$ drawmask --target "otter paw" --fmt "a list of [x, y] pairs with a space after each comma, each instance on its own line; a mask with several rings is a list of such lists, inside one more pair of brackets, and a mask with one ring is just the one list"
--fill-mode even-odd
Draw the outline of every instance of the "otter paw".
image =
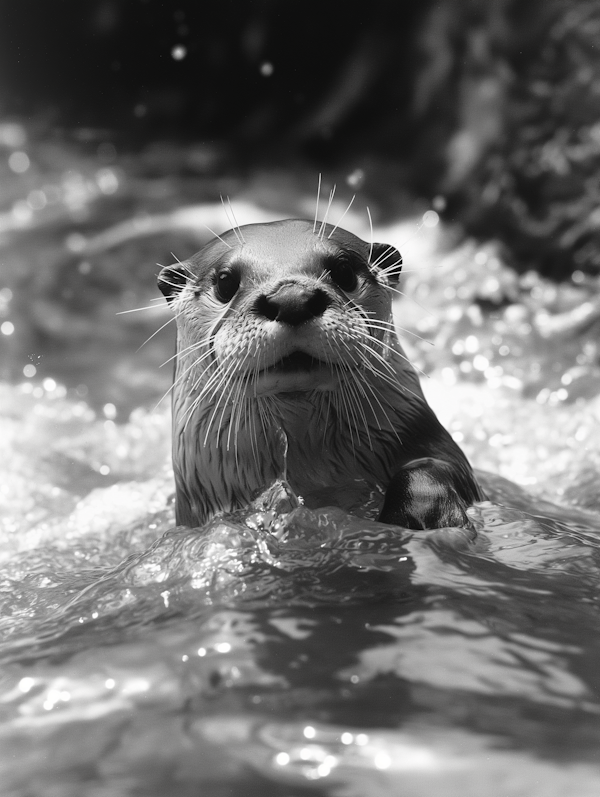
[[466, 512], [467, 505], [454, 488], [451, 467], [445, 462], [431, 458], [425, 458], [407, 463], [393, 476], [387, 489], [383, 508], [378, 518], [380, 522], [397, 525], [412, 529], [433, 529], [449, 527], [462, 527], [471, 525]]

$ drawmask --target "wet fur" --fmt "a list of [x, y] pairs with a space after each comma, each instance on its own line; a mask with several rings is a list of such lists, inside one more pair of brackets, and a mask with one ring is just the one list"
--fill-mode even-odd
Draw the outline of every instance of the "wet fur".
[[[158, 282], [176, 315], [178, 333], [177, 354], [173, 391], [173, 461], [175, 474], [177, 523], [198, 526], [218, 512], [240, 508], [282, 473], [309, 506], [322, 504], [319, 494], [361, 478], [374, 489], [384, 490], [393, 480], [402, 502], [386, 500], [388, 521], [417, 525], [436, 525], [429, 506], [422, 521], [405, 511], [424, 479], [409, 463], [425, 458], [434, 464], [434, 483], [441, 472], [442, 502], [453, 504], [456, 494], [462, 506], [482, 497], [465, 457], [425, 402], [417, 377], [398, 341], [392, 318], [392, 290], [400, 273], [401, 257], [393, 247], [367, 243], [336, 226], [298, 219], [235, 228], [210, 242], [188, 261], [163, 269]], [[324, 376], [321, 388], [255, 395], [257, 381], [273, 363], [299, 349], [326, 364], [336, 384], [333, 388]], [[289, 327], [266, 317], [259, 308], [282, 290], [319, 296], [327, 306], [316, 317]], [[233, 270], [240, 275], [240, 286], [226, 303], [218, 297], [218, 274]], [[356, 290], [345, 291], [334, 281], [338, 269], [351, 267], [357, 278]]]

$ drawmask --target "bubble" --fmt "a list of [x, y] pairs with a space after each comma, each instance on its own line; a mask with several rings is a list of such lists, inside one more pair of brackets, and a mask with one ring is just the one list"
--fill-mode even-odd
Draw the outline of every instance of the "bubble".
[[109, 475], [110, 471], [110, 467], [107, 465], [102, 465], [99, 469], [99, 473], [104, 476]]
[[4, 321], [0, 326], [0, 331], [3, 335], [8, 336], [12, 335], [15, 330], [14, 324], [9, 321]]
[[112, 403], [108, 403], [103, 406], [103, 412], [106, 418], [111, 420], [115, 419], [117, 415], [117, 411], [116, 406]]
[[23, 369], [23, 373], [25, 377], [30, 378], [34, 377], [36, 375], [37, 371], [36, 367], [32, 364], [27, 364]]
[[35, 680], [30, 677], [23, 677], [18, 684], [18, 690], [24, 693], [28, 693], [32, 688], [35, 684]]
[[265, 62], [261, 64], [259, 71], [261, 75], [265, 77], [269, 77], [273, 74], [274, 70], [273, 64], [269, 62]]
[[215, 650], [220, 653], [227, 653], [231, 651], [231, 644], [226, 642], [222, 643], [219, 643], [215, 644]]
[[20, 124], [14, 123], [2, 123], [0, 126], [0, 145], [15, 149], [23, 146], [26, 142], [26, 138], [27, 138], [25, 130]]
[[352, 173], [347, 176], [346, 181], [349, 186], [353, 188], [359, 188], [362, 184], [365, 177], [365, 173], [363, 169], [357, 167]]
[[374, 764], [376, 768], [380, 770], [389, 768], [392, 762], [388, 752], [380, 751], [375, 755], [374, 760]]
[[113, 689], [116, 685], [116, 681], [112, 678], [108, 678], [105, 682], [105, 687], [108, 689]]
[[133, 111], [135, 117], [141, 118], [146, 115], [148, 110], [146, 105], [142, 103], [138, 103], [140, 104], [135, 105]]
[[173, 59], [178, 61], [182, 60], [186, 57], [187, 53], [187, 48], [183, 45], [180, 44], [175, 46], [171, 49], [171, 55]]
[[75, 253], [78, 253], [84, 250], [86, 246], [86, 238], [80, 233], [75, 232], [70, 234], [69, 234], [65, 240], [65, 245], [68, 250]]
[[424, 213], [423, 218], [423, 224], [427, 227], [435, 227], [439, 222], [439, 216], [437, 212], [433, 210], [429, 210]]
[[44, 191], [40, 189], [33, 189], [29, 194], [27, 198], [27, 203], [32, 210], [42, 210], [46, 206], [47, 202], [47, 198]]
[[472, 354], [478, 351], [479, 345], [479, 341], [477, 337], [473, 335], [469, 335], [465, 340], [465, 350]]
[[32, 209], [27, 202], [23, 200], [16, 201], [12, 208], [12, 214], [17, 224], [26, 224], [31, 221], [33, 214]]
[[447, 205], [446, 199], [443, 195], [438, 195], [433, 199], [432, 204], [434, 211], [443, 212]]
[[113, 169], [109, 168], [103, 168], [98, 171], [96, 175], [96, 179], [99, 189], [103, 194], [108, 195], [115, 193], [119, 187], [119, 180]]
[[316, 731], [314, 727], [310, 726], [306, 726], [303, 731], [305, 738], [310, 739], [315, 738], [316, 734]]
[[9, 156], [8, 161], [9, 168], [14, 172], [18, 174], [22, 174], [28, 170], [30, 166], [30, 160], [28, 156], [25, 152], [19, 150], [14, 152]]
[[290, 763], [290, 755], [284, 752], [281, 752], [276, 755], [275, 760], [276, 764], [280, 766], [284, 766]]
[[44, 378], [42, 385], [46, 392], [51, 392], [55, 391], [57, 387], [57, 383], [54, 379], [50, 378]]

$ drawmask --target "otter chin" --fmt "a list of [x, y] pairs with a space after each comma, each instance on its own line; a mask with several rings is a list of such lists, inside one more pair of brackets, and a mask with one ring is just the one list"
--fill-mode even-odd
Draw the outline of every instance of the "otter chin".
[[192, 258], [162, 269], [157, 282], [177, 320], [177, 348], [172, 396], [173, 424], [173, 461], [176, 489], [176, 523], [198, 527], [218, 513], [242, 508], [285, 471], [289, 484], [312, 507], [320, 506], [323, 495], [359, 480], [383, 496], [379, 520], [412, 528], [433, 528], [468, 524], [466, 508], [484, 496], [463, 453], [439, 422], [423, 396], [417, 375], [402, 350], [392, 319], [392, 296], [401, 271], [402, 258], [394, 246], [371, 244], [338, 227], [297, 219], [237, 227], [212, 240]]
[[338, 385], [338, 378], [329, 365], [303, 352], [293, 352], [272, 365], [262, 370], [248, 387], [250, 394], [255, 396], [274, 395], [278, 393], [303, 392], [317, 390], [334, 390]]

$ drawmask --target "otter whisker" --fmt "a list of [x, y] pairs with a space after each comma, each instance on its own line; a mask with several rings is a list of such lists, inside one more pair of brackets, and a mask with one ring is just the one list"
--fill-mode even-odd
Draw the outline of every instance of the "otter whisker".
[[158, 334], [170, 324], [174, 321], [176, 321], [176, 316], [174, 316], [169, 319], [149, 336], [138, 348], [136, 351], [136, 353], [140, 351], [144, 346]]
[[194, 273], [187, 262], [186, 261], [182, 261], [172, 252], [171, 251], [170, 255], [174, 258], [178, 265], [182, 266], [188, 273], [190, 276], [194, 276]]
[[235, 222], [235, 218], [232, 219], [229, 214], [229, 212], [225, 204], [225, 201], [221, 193], [220, 198], [223, 209], [227, 217], [229, 223], [231, 224], [232, 230], [239, 244], [243, 244], [244, 242], [239, 232], [239, 229]]
[[[398, 254], [397, 249], [393, 246], [387, 245], [380, 255], [377, 258], [374, 262], [370, 264], [372, 268], [380, 268], [381, 264], [391, 256]], [[403, 262], [401, 256], [399, 262]], [[397, 260], [396, 265], [399, 264]]]
[[[226, 368], [222, 378], [213, 391], [213, 396], [217, 396], [217, 392], [221, 396], [215, 401], [215, 405], [208, 424], [204, 444], [206, 447], [207, 438], [219, 408], [219, 400], [222, 404], [222, 409], [217, 428], [217, 442], [222, 428], [225, 413], [228, 407], [230, 407], [230, 425], [235, 406], [231, 400], [234, 388], [239, 380], [235, 368]], [[247, 351], [241, 364], [242, 367], [250, 355]], [[228, 434], [226, 445], [226, 450], [229, 450], [230, 437]]]
[[[217, 364], [216, 368], [203, 385], [199, 393], [195, 396], [190, 405], [185, 412], [183, 418], [185, 419], [184, 430], [186, 429], [190, 418], [205, 396], [212, 389], [212, 383], [221, 381], [224, 378], [222, 364]], [[197, 390], [206, 371], [202, 373], [192, 386], [192, 392]], [[195, 367], [200, 358], [196, 358], [182, 376], [185, 376], [191, 369]]]
[[315, 233], [318, 216], [318, 212], [320, 199], [321, 185], [322, 176], [319, 172], [318, 183], [317, 198], [313, 228], [312, 232]]
[[[370, 403], [367, 398], [362, 385], [355, 372], [351, 369], [343, 369], [349, 381], [344, 380], [345, 387], [348, 391], [350, 396], [354, 399], [354, 403], [360, 415], [367, 438], [369, 447], [372, 451], [373, 446], [369, 429], [369, 424], [360, 397], [359, 393], [362, 393], [363, 397]], [[372, 404], [370, 409], [373, 411]]]
[[430, 317], [434, 317], [434, 314], [414, 299], [414, 297], [410, 296], [401, 290], [387, 284], [386, 289], [398, 295], [398, 297], [405, 298], [413, 302], [427, 315]]
[[213, 235], [224, 244], [227, 248], [232, 249], [233, 247], [211, 228], [207, 225], [203, 223], [202, 226], [203, 226]]
[[335, 193], [336, 189], [335, 183], [332, 189], [331, 189], [328, 203], [326, 208], [325, 215], [323, 219], [319, 230], [318, 237], [323, 241], [324, 231], [326, 226], [329, 213]]
[[340, 218], [336, 224], [332, 229], [327, 237], [330, 239], [333, 234], [338, 227], [339, 226], [350, 209], [355, 199], [356, 195], [353, 195], [348, 205]]
[[[185, 354], [189, 354], [194, 351], [209, 347], [210, 345], [210, 341], [201, 340], [177, 352], [162, 363], [159, 367], [161, 368]], [[205, 353], [203, 353], [201, 360], [210, 354], [210, 347]]]
[[368, 370], [390, 386], [397, 392], [401, 391], [410, 393], [416, 399], [421, 403], [424, 403], [424, 398], [408, 388], [404, 384], [400, 383], [393, 368], [387, 360], [386, 360], [376, 351], [363, 340], [357, 339], [356, 343], [366, 352], [384, 367], [391, 375], [385, 373], [373, 365], [368, 357], [364, 362], [365, 366]]
[[241, 239], [242, 243], [245, 243], [245, 241], [242, 230], [236, 218], [231, 201], [229, 196], [227, 196], [227, 200], [231, 213], [231, 215], [234, 221], [234, 226], [238, 233]]
[[168, 390], [166, 391], [153, 408], [153, 412], [157, 410], [160, 405], [171, 392], [182, 383], [188, 373], [200, 362], [207, 357], [210, 352], [205, 352], [200, 358], [196, 358], [182, 373], [177, 373], [176, 377]]
[[[334, 394], [334, 404], [338, 415], [343, 423], [344, 415], [346, 419], [345, 424], [348, 430], [353, 457], [356, 458], [356, 445], [355, 441], [356, 419], [352, 414], [346, 393], [346, 386], [344, 382], [340, 380], [340, 390]], [[338, 374], [340, 369], [336, 363], [335, 369]], [[337, 405], [339, 401], [339, 406]]]
[[[153, 305], [130, 309], [116, 312], [115, 315], [122, 315], [127, 314], [149, 310], [160, 309], [164, 309], [163, 304], [155, 304]], [[161, 296], [158, 301], [163, 301]]]
[[372, 257], [374, 244], [374, 239], [373, 226], [372, 219], [369, 207], [367, 205], [366, 210], [369, 222], [370, 234], [370, 240], [369, 253], [367, 263], [370, 268], [372, 265], [371, 261]]
[[435, 342], [424, 338], [413, 331], [394, 323], [389, 326], [384, 322], [377, 319], [369, 319], [368, 323], [370, 327], [382, 330], [392, 334], [396, 331], [400, 331], [404, 333], [412, 336], [424, 343], [435, 346]]

